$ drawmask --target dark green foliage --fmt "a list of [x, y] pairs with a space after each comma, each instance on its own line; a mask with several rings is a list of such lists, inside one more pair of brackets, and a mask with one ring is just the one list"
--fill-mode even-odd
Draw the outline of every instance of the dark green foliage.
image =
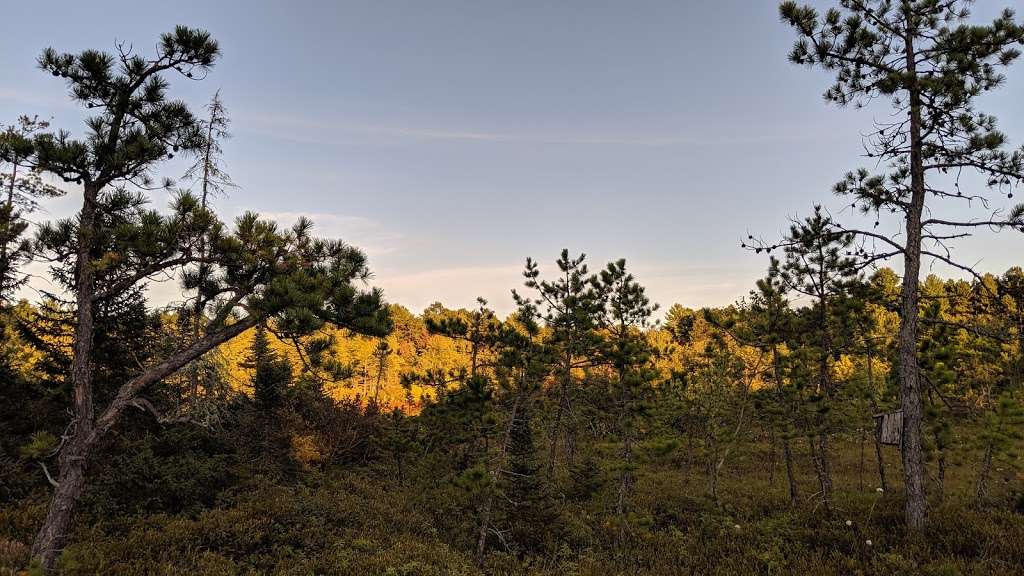
[[162, 74], [173, 70], [189, 78], [205, 75], [219, 57], [219, 45], [204, 31], [178, 26], [174, 32], [162, 35], [158, 44], [159, 56], [154, 60], [148, 60], [140, 54], [120, 54], [121, 58], [95, 50], [86, 50], [78, 54], [61, 54], [52, 49], [45, 50], [39, 59], [40, 68], [67, 81], [73, 99], [96, 113], [86, 121], [89, 133], [85, 140], [74, 140], [67, 133], [43, 134], [35, 138], [35, 165], [69, 182], [99, 183], [101, 187], [115, 181], [148, 183], [155, 164], [177, 151], [191, 152], [202, 148], [205, 136], [185, 103], [167, 98], [168, 83]]
[[[609, 574], [749, 573], [866, 574], [916, 573], [1013, 574], [1024, 561], [1016, 541], [1024, 536], [1019, 516], [1012, 511], [972, 510], [956, 499], [935, 507], [932, 528], [920, 540], [905, 537], [899, 516], [898, 495], [839, 494], [844, 517], [828, 521], [810, 505], [780, 512], [786, 498], [781, 486], [769, 484], [764, 464], [753, 451], [742, 454], [734, 479], [722, 479], [730, 505], [724, 509], [692, 496], [687, 489], [687, 475], [668, 459], [646, 461], [637, 486], [637, 505], [660, 518], [650, 526], [635, 525], [630, 548], [623, 554], [610, 548], [612, 534], [590, 511], [601, 505], [599, 496], [573, 508], [566, 527], [561, 519], [545, 526], [529, 537], [555, 537], [555, 547], [519, 556], [498, 544], [481, 570], [473, 567], [472, 553], [433, 513], [447, 505], [430, 477], [410, 478], [414, 485], [399, 489], [389, 478], [369, 475], [363, 470], [333, 470], [323, 478], [287, 485], [249, 484], [245, 489], [221, 491], [217, 503], [194, 514], [103, 514], [79, 525], [76, 539], [63, 561], [68, 574], [130, 574], [171, 573], [234, 574], [250, 572], [340, 574], [507, 574], [546, 576], [574, 573], [595, 576]], [[38, 520], [38, 510], [28, 503], [0, 508], [0, 541], [18, 538]], [[954, 471], [950, 480], [958, 488], [968, 475]], [[853, 457], [851, 445], [837, 446], [837, 454]], [[418, 495], [428, 490], [429, 500]]]
[[556, 389], [558, 408], [551, 425], [553, 441], [549, 445], [548, 466], [549, 477], [554, 475], [560, 438], [564, 438], [564, 449], [567, 463], [571, 468], [575, 459], [577, 437], [580, 423], [580, 409], [575, 400], [578, 384], [574, 370], [592, 365], [601, 339], [597, 332], [599, 317], [604, 305], [596, 277], [590, 273], [583, 254], [573, 259], [567, 249], [563, 249], [557, 261], [558, 275], [552, 280], [542, 279], [536, 262], [528, 257], [523, 275], [525, 279], [524, 286], [536, 294], [533, 298], [521, 296], [513, 289], [513, 298], [519, 309], [542, 321], [549, 330], [545, 345], [553, 361], [549, 367], [559, 384]]
[[140, 412], [138, 417], [127, 423], [132, 432], [121, 436], [106, 449], [107, 465], [96, 470], [92, 484], [83, 501], [83, 514], [98, 521], [110, 518], [142, 513], [195, 514], [214, 505], [222, 492], [238, 481], [236, 456], [225, 431], [215, 431], [191, 425], [177, 425], [162, 429]]
[[403, 486], [406, 482], [406, 475], [413, 449], [416, 447], [416, 432], [415, 423], [398, 408], [394, 408], [387, 417], [380, 435], [377, 441], [380, 450], [389, 455], [394, 464], [397, 483]]
[[557, 517], [554, 498], [548, 480], [543, 472], [543, 466], [534, 438], [532, 406], [527, 402], [518, 408], [515, 419], [509, 426], [508, 462], [503, 472], [501, 490], [504, 503], [508, 538], [514, 549], [522, 556], [538, 555], [550, 550], [556, 538], [554, 523]]
[[[311, 373], [303, 373], [282, 390], [272, 427], [254, 401], [238, 396], [225, 404], [225, 418], [211, 430], [186, 424], [158, 425], [146, 411], [132, 410], [101, 456], [108, 465], [95, 468], [70, 550], [62, 560], [69, 573], [146, 573], [154, 570], [219, 572], [314, 570], [326, 574], [362, 569], [415, 574], [478, 573], [543, 575], [567, 573], [618, 574], [773, 570], [831, 574], [939, 573], [954, 568], [964, 573], [996, 572], [1024, 561], [1002, 537], [1019, 532], [1019, 516], [1013, 512], [1019, 402], [1007, 397], [992, 406], [993, 417], [971, 422], [944, 417], [938, 440], [972, 438], [940, 446], [946, 462], [943, 505], [934, 490], [933, 530], [921, 542], [906, 538], [899, 512], [900, 485], [885, 493], [856, 489], [856, 424], [842, 416], [833, 422], [834, 519], [823, 515], [805, 487], [796, 503], [787, 506], [787, 487], [773, 470], [771, 438], [758, 432], [771, 427], [792, 441], [798, 485], [809, 488], [814, 473], [804, 440], [802, 415], [778, 400], [771, 363], [745, 365], [766, 341], [787, 349], [780, 366], [784, 389], [803, 393], [816, 386], [816, 350], [797, 338], [765, 330], [784, 317], [789, 330], [801, 330], [799, 314], [789, 311], [770, 274], [747, 306], [694, 314], [689, 323], [678, 309], [672, 316], [690, 338], [705, 342], [670, 381], [636, 382], [637, 410], [630, 421], [638, 426], [627, 515], [615, 513], [623, 463], [616, 358], [655, 361], [654, 350], [611, 345], [589, 373], [587, 391], [579, 400], [596, 405], [587, 426], [612, 433], [606, 436], [584, 435], [578, 463], [552, 482], [544, 471], [543, 419], [552, 417], [558, 405], [537, 392], [551, 373], [541, 334], [527, 308], [505, 323], [493, 357], [483, 359], [477, 377], [454, 383], [415, 417], [327, 397]], [[40, 517], [30, 498], [17, 497], [0, 518], [12, 526], [36, 526]], [[982, 508], [970, 509], [986, 444], [995, 447]], [[994, 358], [967, 338], [964, 353], [924, 352], [925, 359], [965, 358], [990, 366]], [[323, 458], [303, 462], [293, 442], [306, 437]], [[956, 283], [935, 283], [929, 290], [982, 297]], [[51, 441], [42, 436], [25, 444], [26, 452], [45, 452]], [[702, 496], [711, 473], [717, 471], [717, 499]], [[969, 330], [941, 331], [943, 341], [958, 341]], [[487, 528], [482, 560], [476, 555], [481, 525]], [[744, 386], [755, 376], [766, 388], [745, 393]], [[0, 537], [24, 542], [26, 536], [0, 528]], [[937, 448], [929, 465], [934, 482], [939, 473]], [[837, 411], [853, 397], [839, 394]], [[480, 523], [490, 501], [489, 523]], [[40, 473], [34, 490], [46, 486]], [[11, 557], [25, 557], [15, 545]], [[999, 443], [990, 431], [1006, 435]]]
[[15, 126], [9, 126], [0, 133], [0, 197], [6, 198], [0, 205], [0, 304], [6, 306], [12, 303], [15, 291], [28, 280], [18, 269], [31, 259], [31, 243], [22, 236], [30, 225], [24, 216], [36, 209], [38, 200], [61, 195], [60, 189], [43, 182], [38, 169], [33, 168], [30, 163], [34, 150], [32, 135], [48, 128], [50, 123], [22, 115]]
[[158, 515], [110, 520], [84, 528], [81, 537], [92, 544], [72, 547], [61, 560], [65, 575], [106, 574], [128, 575], [152, 573], [222, 575], [247, 574], [415, 574], [427, 576], [476, 575], [467, 557], [450, 547], [448, 535], [438, 530], [423, 510], [413, 506], [405, 494], [399, 497], [388, 487], [355, 477], [327, 478], [321, 486], [257, 486], [224, 499], [222, 505], [195, 515]]
[[292, 378], [292, 370], [291, 363], [270, 347], [267, 328], [263, 324], [256, 328], [246, 367], [253, 370], [252, 382], [253, 398], [259, 410], [269, 413], [281, 406]]
[[978, 473], [976, 492], [976, 502], [981, 502], [989, 497], [989, 482], [994, 466], [1001, 469], [1001, 465], [1014, 466], [1019, 459], [1020, 442], [1024, 437], [1024, 407], [1018, 395], [1007, 393], [996, 398], [991, 408], [985, 413], [982, 428], [975, 441], [982, 451], [982, 460]]
[[618, 427], [622, 445], [619, 494], [616, 508], [619, 515], [627, 515], [634, 481], [635, 465], [633, 450], [641, 429], [644, 401], [658, 375], [651, 365], [652, 349], [644, 330], [650, 328], [652, 315], [657, 308], [645, 294], [645, 290], [626, 270], [625, 259], [609, 264], [599, 277], [599, 289], [604, 301], [603, 314], [599, 316], [599, 325], [607, 331], [606, 337], [599, 347], [600, 358], [614, 370], [618, 399]]
[[591, 455], [586, 455], [577, 462], [569, 471], [570, 482], [566, 494], [569, 498], [579, 501], [584, 501], [588, 500], [601, 490], [606, 481], [599, 464]]

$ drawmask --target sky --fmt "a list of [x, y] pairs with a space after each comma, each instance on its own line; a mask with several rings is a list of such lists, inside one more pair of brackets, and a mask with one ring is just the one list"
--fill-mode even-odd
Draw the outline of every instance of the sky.
[[[45, 46], [73, 52], [88, 48], [113, 49], [117, 41], [150, 55], [159, 34], [181, 24], [208, 29], [221, 45], [222, 58], [203, 82], [172, 78], [171, 93], [198, 108], [218, 89], [231, 115], [233, 137], [224, 144], [226, 168], [239, 187], [215, 202], [226, 220], [251, 209], [286, 223], [303, 214], [315, 220], [320, 235], [338, 237], [367, 251], [375, 279], [388, 298], [417, 312], [436, 300], [453, 307], [470, 306], [482, 295], [501, 313], [512, 309], [510, 290], [519, 286], [527, 255], [551, 267], [562, 248], [585, 253], [593, 269], [623, 257], [655, 302], [695, 307], [725, 305], [746, 294], [767, 266], [766, 258], [739, 247], [748, 233], [774, 239], [817, 201], [845, 216], [829, 189], [847, 170], [867, 165], [860, 138], [887, 109], [841, 110], [822, 101], [829, 75], [786, 62], [794, 34], [778, 20], [776, 0], [490, 1], [486, 0], [176, 1], [48, 1], [5, 5], [0, 45], [0, 125], [23, 113], [52, 119], [54, 126], [81, 134], [83, 112], [68, 100], [62, 82], [36, 69], [35, 59]], [[984, 271], [1000, 272], [1020, 263], [1024, 238], [1010, 231], [997, 236], [987, 232], [957, 245], [956, 257]], [[1024, 141], [1024, 62], [1009, 72], [1006, 87], [982, 101], [1017, 147]], [[81, 201], [73, 189], [66, 198], [47, 203], [40, 220], [69, 215]], [[980, 22], [1008, 5], [1024, 13], [1024, 0], [981, 0], [973, 11]], [[177, 288], [170, 284], [151, 288], [154, 299], [168, 298]], [[172, 161], [158, 174], [179, 177], [185, 167]], [[166, 205], [166, 194], [157, 193], [153, 204]]]

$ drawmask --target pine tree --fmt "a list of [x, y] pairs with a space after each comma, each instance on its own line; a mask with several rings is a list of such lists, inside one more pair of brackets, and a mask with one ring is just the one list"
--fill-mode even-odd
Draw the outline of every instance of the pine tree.
[[380, 338], [374, 350], [373, 356], [375, 361], [376, 376], [372, 401], [375, 405], [380, 405], [380, 393], [382, 388], [386, 381], [391, 354], [392, 350], [386, 338]]
[[507, 519], [509, 538], [521, 555], [530, 555], [542, 552], [556, 514], [553, 495], [548, 482], [543, 473], [543, 466], [534, 441], [532, 404], [527, 398], [519, 405], [514, 419], [510, 421], [507, 462], [502, 479], [501, 492], [509, 506], [505, 513]]
[[286, 358], [282, 357], [271, 347], [267, 328], [263, 323], [256, 327], [249, 355], [245, 366], [253, 371], [251, 382], [255, 404], [262, 412], [269, 413], [282, 406], [287, 389], [292, 379], [292, 369], [291, 364]]
[[[41, 226], [36, 248], [53, 262], [67, 262], [72, 266], [62, 271], [72, 281], [75, 313], [70, 374], [74, 426], [58, 457], [60, 469], [46, 518], [31, 552], [46, 571], [52, 569], [66, 540], [75, 506], [84, 491], [86, 469], [95, 459], [98, 448], [129, 406], [154, 407], [139, 395], [210, 350], [270, 318], [283, 335], [297, 339], [331, 323], [367, 333], [382, 334], [391, 328], [378, 291], [361, 291], [353, 283], [369, 276], [364, 254], [340, 242], [315, 239], [311, 234], [312, 223], [303, 218], [287, 231], [250, 213], [238, 218], [230, 231], [190, 193], [177, 194], [167, 216], [145, 208], [155, 169], [175, 152], [198, 153], [206, 141], [199, 124], [184, 103], [167, 98], [168, 76], [174, 72], [188, 79], [206, 75], [220, 54], [218, 44], [204, 31], [180, 27], [160, 38], [154, 58], [148, 59], [121, 44], [116, 55], [89, 49], [78, 54], [60, 54], [49, 48], [40, 57], [40, 67], [66, 82], [74, 100], [94, 112], [86, 123], [86, 136], [77, 140], [67, 131], [37, 134], [32, 138], [32, 156], [26, 161], [34, 169], [82, 186], [82, 206], [76, 217]], [[94, 390], [98, 303], [125, 297], [148, 278], [161, 273], [179, 273], [203, 260], [215, 266], [218, 298], [201, 339], [174, 347], [121, 382], [113, 398], [99, 411]], [[209, 249], [199, 258], [199, 245]]]
[[551, 430], [548, 463], [549, 477], [554, 475], [560, 437], [564, 436], [566, 460], [570, 469], [575, 461], [577, 426], [577, 415], [574, 401], [577, 376], [574, 371], [592, 364], [594, 352], [599, 341], [595, 327], [601, 304], [595, 281], [585, 262], [585, 255], [570, 257], [568, 250], [563, 249], [557, 262], [559, 274], [554, 280], [541, 280], [538, 264], [528, 257], [524, 271], [525, 285], [536, 293], [535, 299], [525, 298], [513, 291], [513, 295], [520, 307], [528, 304], [538, 309], [543, 308], [543, 319], [550, 332], [549, 348], [557, 359], [553, 366], [558, 383], [557, 407]]
[[889, 99], [894, 109], [892, 120], [878, 125], [865, 142], [869, 160], [889, 169], [886, 174], [872, 175], [865, 169], [849, 173], [835, 188], [836, 194], [852, 197], [851, 206], [874, 216], [876, 229], [882, 213], [896, 214], [901, 233], [883, 234], [874, 229], [844, 228], [869, 243], [862, 257], [868, 262], [902, 255], [904, 269], [900, 304], [899, 365], [904, 431], [902, 454], [906, 495], [905, 516], [911, 530], [923, 529], [927, 520], [925, 493], [922, 433], [923, 403], [918, 368], [919, 280], [922, 257], [930, 258], [971, 273], [970, 267], [952, 260], [946, 244], [983, 227], [1024, 229], [1024, 205], [975, 219], [947, 220], [937, 215], [989, 201], [985, 191], [961, 191], [961, 179], [974, 172], [990, 189], [1012, 195], [1013, 188], [1024, 182], [1024, 151], [1006, 152], [1007, 139], [996, 127], [996, 118], [976, 111], [977, 98], [1003, 85], [1002, 70], [1019, 57], [1024, 31], [1011, 10], [1006, 10], [988, 26], [968, 23], [971, 0], [844, 0], [824, 13], [789, 0], [780, 5], [781, 18], [794, 28], [799, 38], [789, 56], [793, 63], [835, 72], [835, 83], [824, 93], [828, 102], [860, 107], [877, 98]]
[[729, 348], [726, 334], [716, 330], [708, 338], [700, 355], [687, 366], [683, 376], [685, 383], [685, 418], [689, 419], [691, 431], [701, 446], [707, 484], [707, 496], [718, 502], [718, 484], [720, 472], [737, 441], [742, 430], [749, 386], [744, 374], [746, 367], [742, 359]]
[[[0, 305], [6, 307], [11, 303], [16, 290], [25, 283], [26, 278], [18, 274], [18, 268], [30, 258], [31, 246], [22, 236], [29, 226], [24, 217], [25, 212], [31, 212], [36, 208], [38, 200], [62, 195], [62, 190], [43, 182], [38, 170], [33, 168], [30, 163], [34, 150], [31, 138], [36, 133], [46, 130], [49, 126], [48, 122], [22, 115], [15, 126], [9, 126], [0, 133], [0, 167], [4, 168], [0, 173], [0, 188], [6, 197], [0, 207]], [[10, 166], [8, 173], [4, 165]]]
[[393, 408], [389, 415], [379, 442], [381, 448], [390, 455], [395, 464], [396, 470], [396, 479], [399, 486], [404, 486], [406, 481], [406, 463], [415, 444], [416, 431], [414, 422], [409, 419], [400, 408]]
[[984, 415], [982, 430], [977, 439], [978, 445], [982, 448], [983, 457], [976, 481], [975, 504], [981, 505], [988, 493], [988, 486], [994, 463], [1001, 460], [1014, 461], [1019, 457], [1018, 450], [1019, 444], [1024, 437], [1024, 404], [1021, 400], [1020, 393], [1016, 392], [1006, 392], [998, 396], [990, 409]]
[[787, 479], [788, 492], [791, 505], [797, 505], [799, 492], [795, 472], [791, 442], [796, 435], [794, 411], [795, 393], [786, 383], [783, 350], [792, 337], [793, 315], [786, 298], [787, 288], [781, 277], [780, 261], [772, 257], [767, 276], [757, 281], [756, 290], [751, 292], [747, 325], [749, 333], [748, 343], [761, 349], [770, 355], [772, 367], [770, 377], [775, 387], [768, 407], [762, 406], [763, 410], [769, 411], [770, 420], [777, 428], [782, 447]]
[[894, 324], [899, 321], [891, 311], [895, 309], [898, 298], [898, 279], [892, 269], [884, 268], [874, 273], [867, 281], [854, 283], [850, 291], [853, 305], [851, 327], [854, 332], [854, 351], [863, 358], [864, 367], [860, 398], [868, 403], [871, 418], [870, 425], [875, 431], [873, 435], [873, 445], [880, 488], [887, 493], [889, 487], [880, 435], [873, 417], [882, 412], [882, 406], [890, 404], [893, 397], [887, 378], [881, 377], [879, 367], [892, 355], [895, 330]]
[[645, 290], [626, 269], [625, 259], [608, 264], [599, 277], [601, 295], [605, 305], [600, 324], [607, 332], [606, 340], [601, 347], [601, 357], [613, 370], [618, 391], [618, 425], [622, 443], [619, 485], [616, 503], [616, 511], [625, 526], [628, 521], [629, 503], [634, 483], [634, 445], [637, 439], [642, 397], [647, 391], [656, 374], [650, 365], [652, 351], [645, 332], [651, 325], [651, 317], [657, 308], [645, 294]]
[[816, 334], [818, 380], [814, 398], [819, 413], [815, 420], [813, 432], [816, 436], [816, 444], [812, 446], [811, 454], [818, 474], [822, 500], [825, 510], [831, 513], [833, 487], [829, 449], [830, 422], [829, 415], [836, 391], [831, 372], [831, 361], [836, 352], [834, 324], [839, 300], [844, 298], [851, 282], [857, 273], [856, 263], [848, 256], [854, 236], [837, 229], [829, 216], [825, 215], [820, 206], [815, 206], [814, 214], [791, 226], [789, 234], [783, 243], [786, 257], [780, 277], [789, 289], [812, 298], [814, 303], [813, 316], [810, 326]]
[[[490, 370], [495, 386], [495, 419], [503, 420], [501, 438], [493, 455], [488, 454], [487, 470], [489, 474], [487, 488], [480, 507], [476, 547], [476, 561], [478, 566], [483, 566], [488, 542], [492, 534], [512, 533], [514, 537], [521, 522], [542, 512], [535, 510], [533, 504], [544, 500], [544, 492], [533, 493], [535, 488], [546, 489], [546, 481], [535, 477], [536, 470], [532, 469], [533, 434], [530, 419], [530, 407], [550, 366], [549, 350], [541, 341], [537, 310], [532, 301], [516, 298], [518, 308], [514, 315], [504, 323], [490, 322], [482, 325], [475, 322], [471, 325], [490, 327], [483, 331], [495, 357]], [[497, 512], [496, 502], [500, 496], [514, 508], [505, 512], [513, 526], [502, 531], [495, 529]], [[481, 313], [473, 318], [493, 318], [493, 314]], [[471, 363], [476, 366], [478, 361], [473, 351]], [[519, 532], [518, 537], [526, 541], [525, 535]], [[469, 333], [481, 333], [479, 327]], [[522, 469], [517, 473], [514, 466], [518, 466]]]
[[[199, 206], [201, 210], [210, 210], [213, 197], [224, 194], [235, 185], [223, 165], [223, 156], [222, 142], [230, 137], [230, 120], [218, 89], [207, 105], [207, 117], [197, 121], [197, 127], [204, 137], [200, 149], [196, 151], [196, 160], [184, 174], [184, 179], [199, 186]], [[191, 323], [191, 338], [195, 341], [201, 338], [207, 308], [217, 296], [217, 283], [210, 280], [211, 265], [205, 261], [208, 251], [205, 237], [200, 237], [196, 250], [199, 262], [194, 272], [189, 271], [182, 275], [185, 290], [195, 290], [194, 303], [191, 310], [183, 309], [181, 313], [182, 320]], [[190, 389], [190, 400], [197, 401], [204, 373], [210, 372], [214, 362], [208, 361], [208, 355], [193, 362], [189, 373]]]

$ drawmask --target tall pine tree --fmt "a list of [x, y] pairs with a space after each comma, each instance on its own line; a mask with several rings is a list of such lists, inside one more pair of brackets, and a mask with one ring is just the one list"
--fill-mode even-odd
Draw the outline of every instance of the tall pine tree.
[[[1013, 189], [1024, 181], [1024, 150], [1006, 151], [1007, 138], [996, 127], [996, 118], [976, 110], [977, 98], [1003, 85], [1002, 70], [1018, 58], [1024, 38], [1024, 29], [1007, 9], [988, 26], [969, 23], [971, 0], [842, 0], [823, 14], [814, 8], [788, 0], [779, 5], [781, 17], [799, 36], [788, 58], [794, 63], [835, 72], [835, 82], [825, 93], [826, 100], [841, 106], [863, 106], [880, 97], [892, 104], [891, 120], [881, 123], [866, 140], [867, 157], [874, 163], [887, 167], [887, 173], [872, 175], [865, 169], [849, 173], [834, 190], [876, 221], [873, 228], [850, 226], [845, 229], [870, 243], [866, 261], [900, 255], [903, 261], [898, 350], [904, 437], [902, 444], [907, 525], [914, 531], [923, 528], [927, 522], [922, 424], [924, 413], [918, 364], [919, 282], [922, 258], [930, 258], [972, 274], [970, 267], [952, 259], [948, 243], [983, 228], [1015, 228], [1024, 232], [1024, 204], [975, 218], [947, 219], [939, 215], [989, 203], [995, 190], [1011, 197]], [[898, 231], [886, 234], [876, 230], [882, 214], [896, 214]]]

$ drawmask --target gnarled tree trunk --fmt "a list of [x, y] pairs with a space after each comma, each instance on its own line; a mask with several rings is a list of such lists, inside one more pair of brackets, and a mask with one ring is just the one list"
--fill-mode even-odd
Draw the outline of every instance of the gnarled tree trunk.
[[[45, 573], [53, 571], [65, 543], [72, 523], [74, 510], [84, 491], [86, 472], [101, 440], [117, 423], [125, 410], [130, 406], [150, 407], [137, 396], [143, 389], [165, 378], [208, 351], [240, 334], [257, 323], [258, 317], [249, 317], [206, 336], [174, 354], [123, 384], [110, 404], [97, 419], [92, 417], [92, 398], [90, 389], [88, 396], [83, 395], [82, 403], [87, 409], [79, 409], [78, 391], [76, 387], [76, 421], [70, 440], [62, 449], [59, 457], [60, 469], [55, 490], [49, 505], [47, 515], [32, 547], [32, 557], [38, 559]], [[88, 419], [81, 417], [85, 413], [90, 414]], [[86, 382], [91, 383], [91, 374]]]
[[60, 470], [55, 491], [51, 498], [44, 523], [34, 542], [32, 549], [32, 556], [37, 559], [45, 572], [53, 571], [67, 538], [76, 505], [84, 491], [85, 477], [91, 447], [87, 434], [81, 434], [76, 431], [72, 440], [62, 450], [60, 456]]
[[62, 450], [59, 457], [60, 467], [57, 486], [49, 506], [47, 516], [33, 546], [33, 556], [39, 559], [44, 571], [51, 571], [55, 566], [69, 529], [74, 508], [82, 493], [87, 462], [95, 441], [94, 428], [95, 424], [92, 383], [92, 353], [94, 337], [94, 320], [93, 309], [95, 290], [94, 270], [91, 261], [91, 253], [96, 227], [97, 200], [101, 186], [86, 181], [83, 192], [84, 198], [79, 218], [78, 243], [76, 269], [76, 317], [71, 374], [73, 397], [73, 428], [72, 439]]

